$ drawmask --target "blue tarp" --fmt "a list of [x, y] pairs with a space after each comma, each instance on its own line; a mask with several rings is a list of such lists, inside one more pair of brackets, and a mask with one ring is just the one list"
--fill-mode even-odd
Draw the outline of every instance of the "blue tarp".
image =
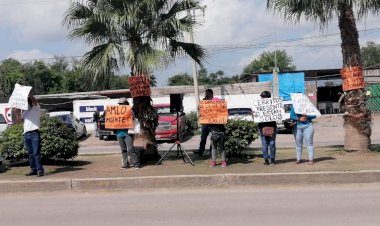
[[[305, 73], [302, 72], [298, 73], [280, 73], [279, 76], [279, 91], [280, 97], [282, 97], [284, 101], [291, 100], [290, 93], [304, 93], [305, 87], [304, 74]], [[270, 81], [271, 83], [273, 80], [273, 74], [259, 74], [259, 82], [266, 82]]]

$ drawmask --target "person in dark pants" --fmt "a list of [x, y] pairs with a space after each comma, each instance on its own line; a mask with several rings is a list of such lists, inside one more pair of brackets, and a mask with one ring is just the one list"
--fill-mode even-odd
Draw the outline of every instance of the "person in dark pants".
[[98, 110], [96, 110], [93, 115], [93, 119], [95, 126], [95, 137], [99, 137], [99, 131], [98, 124], [100, 117], [100, 115]]
[[[207, 138], [210, 132], [210, 128], [208, 124], [205, 124], [201, 125], [201, 139], [198, 151], [194, 151], [195, 154], [199, 154], [199, 156], [202, 156], [205, 150], [206, 142], [207, 142]], [[220, 100], [219, 98], [215, 98], [213, 95], [213, 90], [211, 89], [207, 89], [205, 93], [205, 98], [204, 96], [203, 100]]]
[[27, 150], [30, 167], [30, 172], [26, 176], [38, 175], [39, 177], [44, 176], [44, 169], [41, 162], [41, 150], [40, 131], [39, 133], [40, 125], [41, 108], [40, 106], [32, 94], [29, 94], [28, 101], [29, 109], [25, 111], [22, 111], [19, 109], [16, 110], [16, 122], [23, 122], [24, 132], [23, 134], [24, 138], [24, 144]]
[[[266, 165], [275, 165], [276, 146], [275, 142], [276, 138], [277, 128], [277, 123], [274, 121], [269, 121], [271, 122], [266, 122], [258, 123], [258, 126], [260, 134], [262, 145], [262, 149], [264, 161], [265, 166]], [[271, 93], [268, 91], [264, 91], [260, 94], [261, 98], [271, 98]], [[270, 153], [268, 155], [268, 149], [270, 149]]]
[[224, 148], [225, 130], [225, 126], [221, 124], [216, 124], [214, 125], [209, 125], [212, 134], [210, 139], [211, 141], [211, 158], [210, 167], [215, 167], [216, 165], [216, 160], [217, 152], [219, 149], [219, 151], [221, 155], [221, 166], [223, 167], [227, 167], [226, 155], [225, 152]]
[[[122, 153], [122, 169], [126, 169], [130, 167], [135, 167], [136, 169], [140, 169], [140, 158], [139, 153], [134, 147], [133, 143], [134, 139], [134, 135], [132, 134], [128, 134], [128, 129], [117, 129], [116, 132], [117, 139], [119, 143]], [[121, 105], [129, 105], [127, 98], [120, 98], [118, 103]]]

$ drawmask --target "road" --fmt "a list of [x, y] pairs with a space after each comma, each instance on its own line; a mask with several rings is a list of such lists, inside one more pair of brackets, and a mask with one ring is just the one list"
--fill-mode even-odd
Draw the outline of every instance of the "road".
[[102, 225], [123, 226], [127, 225], [172, 226], [184, 225], [189, 226], [195, 226], [231, 225], [236, 226], [267, 225], [315, 226], [342, 225], [346, 226], [357, 225], [364, 226], [379, 225], [380, 219], [380, 184], [357, 184], [353, 185], [316, 186], [258, 187], [232, 188], [201, 190], [168, 190], [162, 191], [152, 190], [122, 193], [114, 192], [57, 194], [13, 194], [0, 196], [0, 224], [4, 226], [21, 225], [25, 226], [34, 225], [44, 226], [67, 225], [94, 226]]

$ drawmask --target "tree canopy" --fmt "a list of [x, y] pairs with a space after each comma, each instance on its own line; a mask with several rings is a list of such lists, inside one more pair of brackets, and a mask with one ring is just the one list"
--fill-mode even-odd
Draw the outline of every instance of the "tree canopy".
[[[224, 72], [220, 70], [215, 72], [210, 73], [205, 69], [203, 68], [198, 71], [198, 84], [201, 85], [216, 85], [229, 84], [238, 83], [239, 81], [239, 77], [238, 75], [230, 76], [225, 76]], [[193, 85], [193, 77], [190, 75], [186, 73], [181, 73], [173, 76], [168, 79], [168, 85], [171, 86], [189, 85]]]
[[369, 68], [379, 68], [380, 66], [380, 45], [372, 41], [371, 41], [367, 43], [367, 45], [361, 48], [361, 52], [363, 64], [364, 67]]

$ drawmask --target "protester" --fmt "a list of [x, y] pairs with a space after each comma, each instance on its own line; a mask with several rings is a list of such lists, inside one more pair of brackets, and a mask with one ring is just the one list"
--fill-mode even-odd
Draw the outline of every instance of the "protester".
[[[258, 123], [258, 126], [260, 134], [262, 145], [262, 149], [264, 161], [265, 166], [266, 165], [275, 165], [276, 146], [275, 142], [276, 138], [277, 128], [277, 124], [274, 120], [269, 122], [264, 122]], [[264, 91], [260, 94], [261, 98], [271, 98], [271, 93], [268, 91]], [[270, 150], [270, 151], [269, 155], [268, 153], [268, 146]]]
[[93, 115], [93, 119], [95, 127], [95, 137], [99, 137], [99, 131], [98, 124], [100, 117], [99, 111], [97, 110], [96, 110]]
[[222, 162], [221, 163], [222, 167], [227, 167], [226, 155], [225, 154], [224, 146], [225, 126], [221, 124], [217, 124], [213, 125], [209, 125], [212, 134], [210, 140], [211, 138], [211, 158], [210, 167], [215, 167], [216, 165], [216, 161], [217, 151], [219, 150], [221, 157]]
[[28, 110], [24, 111], [17, 109], [15, 114], [16, 118], [16, 122], [19, 123], [23, 122], [24, 131], [23, 133], [24, 139], [24, 143], [28, 153], [29, 162], [31, 170], [26, 176], [36, 175], [39, 177], [44, 176], [44, 169], [41, 162], [41, 150], [40, 131], [39, 133], [40, 125], [41, 107], [32, 94], [30, 92], [28, 99]]
[[[128, 129], [117, 129], [116, 132], [117, 139], [119, 142], [120, 147], [122, 152], [122, 169], [126, 169], [130, 167], [135, 167], [136, 169], [140, 169], [140, 158], [139, 154], [137, 150], [135, 150], [133, 143], [134, 139], [134, 135], [132, 134], [128, 134]], [[129, 105], [128, 99], [123, 97], [119, 99], [118, 104], [121, 105]]]
[[311, 116], [303, 114], [304, 115], [298, 114], [296, 114], [294, 109], [292, 106], [290, 115], [291, 119], [297, 122], [296, 125], [295, 131], [296, 147], [296, 156], [297, 160], [296, 160], [295, 164], [300, 164], [301, 162], [303, 143], [304, 138], [307, 145], [308, 152], [309, 162], [310, 165], [314, 164], [314, 152], [313, 139], [314, 131], [312, 123], [312, 120], [317, 117], [315, 116]]
[[[202, 156], [205, 150], [206, 142], [207, 142], [207, 138], [210, 132], [210, 128], [208, 124], [205, 124], [201, 125], [201, 139], [198, 151], [194, 151], [195, 154], [199, 154], [200, 158]], [[205, 92], [205, 97], [202, 99], [205, 100], [220, 100], [220, 99], [213, 96], [213, 90], [211, 89], [207, 89]]]

